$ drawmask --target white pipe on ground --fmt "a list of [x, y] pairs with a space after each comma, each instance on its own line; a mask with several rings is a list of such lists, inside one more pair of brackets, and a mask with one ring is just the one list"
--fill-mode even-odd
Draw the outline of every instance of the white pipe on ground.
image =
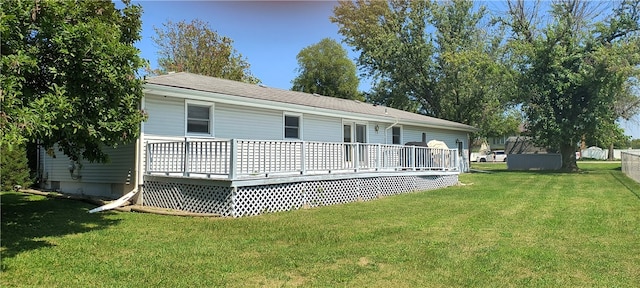
[[140, 140], [140, 136], [136, 141], [134, 167], [136, 167], [136, 171], [134, 179], [134, 189], [120, 198], [114, 201], [99, 207], [93, 209], [88, 211], [90, 213], [94, 213], [98, 212], [105, 211], [117, 208], [125, 204], [129, 200], [135, 196], [138, 192], [138, 180], [140, 171], [139, 166], [140, 158], [139, 160], [141, 138]]
[[90, 213], [94, 213], [109, 210], [114, 209], [123, 205], [136, 194], [137, 194], [138, 190], [136, 187], [135, 189], [125, 195], [117, 200], [107, 204], [93, 209], [88, 211]]

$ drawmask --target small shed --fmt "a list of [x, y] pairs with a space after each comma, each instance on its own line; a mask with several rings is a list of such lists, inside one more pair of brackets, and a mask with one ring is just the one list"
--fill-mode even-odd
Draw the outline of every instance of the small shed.
[[547, 149], [534, 145], [532, 138], [527, 136], [512, 136], [508, 137], [505, 143], [505, 154], [522, 154], [543, 153], [547, 153]]

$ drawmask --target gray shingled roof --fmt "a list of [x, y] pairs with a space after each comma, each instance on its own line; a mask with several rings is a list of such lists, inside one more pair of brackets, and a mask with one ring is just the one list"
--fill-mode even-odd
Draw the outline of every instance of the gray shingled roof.
[[192, 90], [217, 93], [242, 97], [306, 106], [360, 114], [379, 116], [383, 115], [396, 118], [400, 121], [418, 122], [427, 125], [466, 131], [476, 131], [477, 129], [471, 126], [459, 123], [413, 113], [363, 102], [300, 92], [267, 87], [263, 85], [250, 84], [241, 82], [194, 74], [185, 72], [179, 72], [148, 78], [146, 83], [164, 86], [182, 88]]

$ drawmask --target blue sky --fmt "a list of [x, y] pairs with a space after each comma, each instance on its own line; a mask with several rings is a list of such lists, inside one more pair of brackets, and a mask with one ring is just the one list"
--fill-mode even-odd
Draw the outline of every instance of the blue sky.
[[[329, 37], [339, 42], [343, 39], [338, 33], [338, 27], [328, 19], [333, 13], [334, 1], [288, 1], [282, 2], [246, 1], [139, 1], [143, 8], [143, 39], [138, 46], [142, 51], [142, 56], [150, 61], [152, 68], [156, 67], [157, 53], [151, 37], [155, 35], [153, 27], [161, 27], [168, 19], [176, 22], [182, 20], [189, 21], [196, 18], [209, 23], [211, 28], [219, 33], [232, 39], [234, 48], [247, 59], [251, 66], [251, 72], [267, 86], [285, 89], [291, 89], [291, 82], [298, 74], [294, 71], [297, 67], [296, 55], [304, 48], [317, 43], [324, 38]], [[360, 90], [368, 90], [369, 86], [363, 83]], [[352, 53], [352, 58], [357, 57]]]
[[[183, 20], [190, 21], [197, 18], [209, 23], [211, 28], [221, 35], [229, 37], [234, 41], [233, 46], [250, 64], [253, 75], [260, 79], [264, 85], [288, 90], [292, 86], [291, 82], [297, 75], [297, 66], [296, 56], [303, 48], [317, 43], [324, 38], [331, 38], [339, 42], [344, 38], [338, 34], [338, 26], [330, 22], [329, 17], [333, 15], [333, 9], [337, 1], [282, 1], [278, 2], [266, 1], [133, 1], [143, 7], [142, 23], [143, 27], [142, 40], [136, 45], [141, 51], [141, 56], [149, 60], [152, 68], [157, 68], [157, 50], [151, 37], [155, 36], [154, 27], [160, 27], [168, 20], [176, 22]], [[627, 135], [640, 139], [640, 116], [633, 121], [621, 123]], [[501, 9], [501, 1], [488, 1], [484, 2], [493, 13]], [[367, 91], [370, 87], [369, 81], [365, 79], [360, 82], [360, 90]], [[357, 57], [350, 47], [343, 45], [353, 60]]]

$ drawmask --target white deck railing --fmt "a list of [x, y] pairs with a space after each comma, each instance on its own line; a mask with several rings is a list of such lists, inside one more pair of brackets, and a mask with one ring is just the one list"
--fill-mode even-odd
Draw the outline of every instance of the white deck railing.
[[279, 174], [306, 175], [329, 173], [347, 173], [415, 170], [459, 171], [459, 161], [457, 149], [442, 149], [412, 146], [358, 143], [292, 141], [246, 140], [230, 139], [232, 140], [196, 141], [187, 139], [183, 141], [146, 143], [146, 173], [189, 176], [202, 175], [207, 177], [218, 176], [230, 179], [237, 179], [242, 177], [259, 176], [266, 177]]

